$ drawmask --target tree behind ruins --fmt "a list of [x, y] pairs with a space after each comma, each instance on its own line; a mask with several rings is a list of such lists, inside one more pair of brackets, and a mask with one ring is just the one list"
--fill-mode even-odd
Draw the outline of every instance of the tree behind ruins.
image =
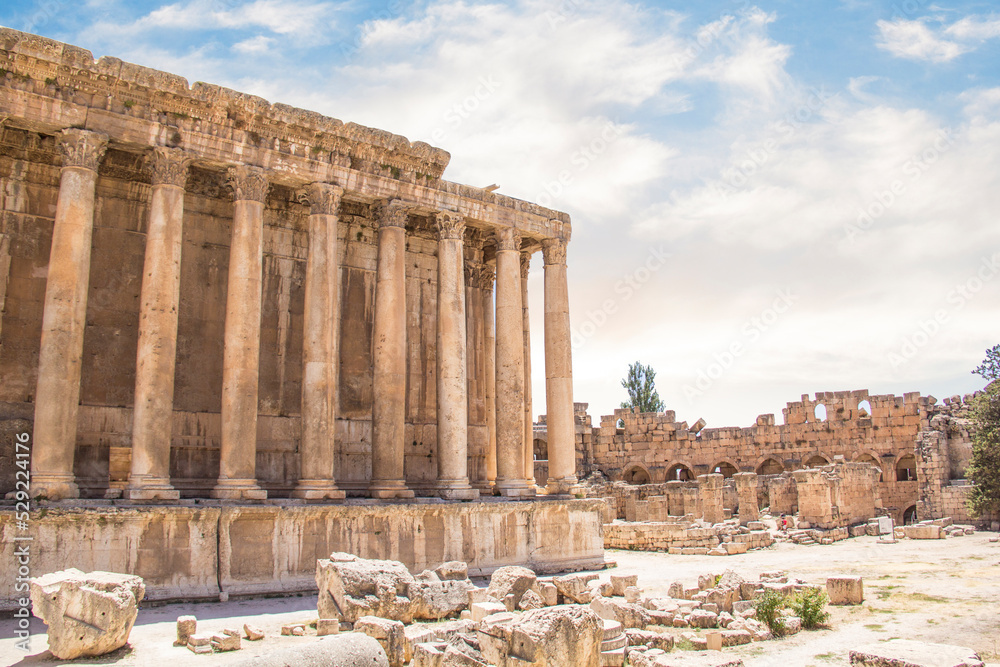
[[975, 428], [973, 439], [972, 455], [966, 475], [974, 484], [968, 500], [969, 509], [973, 516], [981, 516], [1000, 512], [1000, 380], [1000, 344], [986, 351], [987, 356], [983, 363], [973, 372], [981, 375], [990, 382], [982, 393], [975, 397], [972, 402], [972, 417]]
[[651, 366], [644, 366], [638, 361], [629, 365], [628, 373], [621, 383], [628, 393], [630, 399], [621, 403], [621, 408], [630, 410], [638, 407], [640, 412], [660, 412], [665, 409], [665, 405], [656, 391], [654, 382], [656, 373]]

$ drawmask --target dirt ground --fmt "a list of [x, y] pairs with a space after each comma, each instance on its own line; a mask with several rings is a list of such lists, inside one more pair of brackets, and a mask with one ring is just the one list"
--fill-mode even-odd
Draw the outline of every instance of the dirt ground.
[[[665, 595], [671, 582], [678, 580], [694, 586], [698, 575], [730, 569], [755, 580], [761, 571], [781, 569], [810, 583], [822, 583], [831, 575], [862, 575], [865, 585], [865, 603], [859, 607], [829, 607], [832, 614], [828, 629], [806, 631], [788, 638], [727, 649], [727, 653], [742, 657], [746, 667], [819, 667], [848, 665], [848, 650], [862, 644], [898, 637], [973, 647], [991, 667], [1000, 667], [1000, 544], [988, 542], [996, 534], [979, 532], [973, 536], [925, 541], [905, 540], [883, 545], [874, 537], [855, 538], [826, 546], [801, 546], [782, 542], [769, 549], [729, 557], [687, 556], [608, 550], [606, 559], [616, 561], [619, 567], [599, 572], [604, 580], [612, 573], [638, 574], [640, 587], [649, 595]], [[224, 603], [175, 603], [159, 606], [143, 605], [130, 638], [130, 645], [101, 659], [82, 659], [68, 663], [54, 659], [46, 649], [45, 625], [34, 618], [30, 652], [26, 654], [15, 647], [14, 622], [9, 616], [0, 621], [0, 665], [110, 665], [151, 667], [187, 665], [224, 666], [284, 646], [316, 641], [316, 637], [280, 637], [281, 624], [315, 619], [316, 596], [235, 600]], [[243, 649], [234, 653], [195, 656], [185, 648], [173, 647], [176, 617], [190, 613], [198, 616], [200, 633], [250, 623], [264, 629], [268, 637], [260, 642], [243, 642]]]

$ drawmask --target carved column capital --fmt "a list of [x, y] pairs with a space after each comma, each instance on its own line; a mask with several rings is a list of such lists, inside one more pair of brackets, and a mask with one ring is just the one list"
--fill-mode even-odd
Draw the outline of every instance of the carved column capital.
[[310, 214], [337, 215], [344, 190], [339, 185], [323, 182], [314, 182], [309, 185], [299, 195], [300, 202], [310, 205]]
[[193, 158], [180, 148], [154, 147], [147, 157], [151, 169], [152, 177], [152, 185], [171, 185], [183, 188], [186, 184], [188, 170]]
[[80, 129], [67, 129], [59, 132], [59, 146], [63, 161], [63, 167], [79, 167], [88, 169], [96, 172], [107, 148], [108, 142], [108, 135], [101, 133]]
[[520, 255], [520, 267], [522, 281], [528, 278], [531, 257], [532, 253], [529, 251], [522, 251]]
[[519, 230], [513, 227], [500, 227], [495, 230], [495, 235], [498, 252], [503, 251], [520, 251], [521, 237]]
[[435, 225], [438, 235], [439, 240], [449, 239], [460, 240], [464, 240], [465, 224], [464, 216], [454, 211], [443, 210], [438, 212], [435, 219]]
[[408, 217], [408, 213], [412, 205], [399, 199], [385, 200], [380, 200], [375, 201], [371, 206], [371, 212], [373, 221], [377, 228], [388, 227], [392, 227], [405, 228]]
[[466, 246], [480, 253], [485, 245], [486, 237], [487, 236], [485, 231], [480, 229], [467, 227], [467, 232], [465, 242]]
[[480, 287], [485, 290], [492, 291], [494, 286], [496, 274], [495, 269], [493, 266], [486, 264], [482, 264], [479, 268], [479, 277]]
[[232, 188], [234, 195], [234, 201], [247, 200], [265, 203], [269, 187], [269, 183], [265, 171], [259, 167], [247, 166], [235, 166], [228, 169], [226, 178], [227, 184]]
[[564, 239], [549, 238], [542, 241], [542, 247], [544, 262], [545, 265], [566, 265], [566, 255], [567, 245]]

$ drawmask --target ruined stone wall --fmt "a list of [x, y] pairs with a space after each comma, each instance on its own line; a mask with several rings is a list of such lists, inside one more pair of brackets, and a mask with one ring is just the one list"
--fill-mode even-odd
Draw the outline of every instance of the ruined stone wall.
[[594, 430], [593, 465], [611, 478], [627, 480], [639, 470], [654, 483], [680, 477], [690, 479], [719, 469], [727, 478], [739, 471], [761, 474], [761, 500], [768, 494], [772, 513], [792, 513], [796, 506], [794, 483], [789, 478], [773, 483], [773, 475], [810, 467], [833, 464], [835, 457], [872, 463], [882, 470], [878, 491], [887, 509], [901, 519], [903, 512], [917, 502], [917, 488], [914, 480], [896, 481], [896, 465], [908, 455], [913, 456], [917, 433], [931, 422], [937, 400], [914, 392], [901, 396], [869, 394], [867, 390], [817, 393], [814, 399], [805, 394], [800, 401], [788, 403], [783, 411], [784, 423], [776, 425], [774, 415], [761, 415], [750, 428], [705, 428], [701, 420], [693, 426], [677, 421], [674, 411], [638, 414], [623, 409], [601, 419], [601, 427]]

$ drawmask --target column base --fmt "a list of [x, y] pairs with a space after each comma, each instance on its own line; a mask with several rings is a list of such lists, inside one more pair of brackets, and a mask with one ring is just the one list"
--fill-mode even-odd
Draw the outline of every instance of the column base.
[[40, 497], [50, 501], [79, 498], [80, 496], [79, 489], [75, 482], [75, 476], [71, 474], [45, 474], [33, 473], [30, 482], [30, 495], [35, 498]]
[[168, 479], [145, 476], [130, 476], [129, 482], [122, 495], [125, 499], [132, 500], [178, 500], [180, 496], [179, 492], [171, 486]]
[[571, 477], [559, 479], [551, 478], [547, 482], [546, 492], [549, 497], [574, 497], [578, 494], [583, 492], [583, 487], [579, 485], [577, 477]]
[[501, 497], [520, 498], [528, 498], [536, 496], [536, 488], [527, 484], [525, 480], [497, 480], [496, 487]]
[[414, 492], [407, 488], [403, 480], [373, 480], [369, 487], [369, 494], [372, 499], [407, 499], [416, 497]]
[[292, 498], [311, 500], [341, 500], [346, 498], [346, 493], [338, 488], [335, 483], [329, 480], [300, 480], [291, 494]]
[[450, 500], [474, 500], [478, 499], [480, 494], [479, 490], [471, 487], [467, 480], [450, 480], [439, 482], [437, 490], [438, 495], [443, 499]]
[[220, 479], [215, 487], [211, 492], [211, 497], [215, 499], [226, 500], [265, 500], [267, 496], [267, 492], [259, 487], [254, 479]]

